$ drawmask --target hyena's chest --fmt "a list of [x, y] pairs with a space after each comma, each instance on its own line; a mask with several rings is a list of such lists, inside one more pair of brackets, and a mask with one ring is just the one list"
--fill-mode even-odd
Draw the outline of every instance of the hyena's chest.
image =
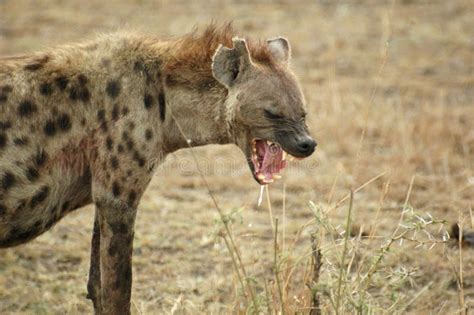
[[[10, 172], [5, 170], [2, 179], [3, 190], [0, 194], [0, 248], [12, 246], [29, 241], [49, 229], [58, 221], [69, 212], [91, 202], [90, 175], [89, 169], [85, 167], [80, 174], [55, 168], [47, 169], [40, 174], [27, 169], [25, 178], [23, 178], [20, 170], [14, 169]], [[11, 182], [6, 181], [6, 176], [11, 178]], [[30, 180], [28, 180], [28, 172], [30, 172]], [[38, 177], [32, 182], [32, 177]]]

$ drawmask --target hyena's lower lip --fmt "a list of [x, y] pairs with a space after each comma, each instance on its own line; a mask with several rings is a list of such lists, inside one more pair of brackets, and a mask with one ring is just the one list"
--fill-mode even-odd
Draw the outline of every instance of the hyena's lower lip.
[[268, 140], [258, 139], [253, 139], [251, 145], [252, 150], [251, 155], [251, 160], [254, 167], [254, 175], [258, 182], [263, 185], [271, 183], [275, 180], [281, 178], [280, 172], [286, 167], [288, 162], [295, 158], [282, 149], [282, 148], [279, 144]]

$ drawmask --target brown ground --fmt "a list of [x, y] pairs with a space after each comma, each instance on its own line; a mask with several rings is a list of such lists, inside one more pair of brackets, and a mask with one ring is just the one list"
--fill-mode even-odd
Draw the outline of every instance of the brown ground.
[[[251, 1], [75, 1], [45, 0], [41, 1], [3, 0], [0, 4], [0, 55], [22, 53], [61, 43], [78, 40], [96, 33], [131, 27], [155, 34], [178, 35], [206, 22], [233, 20], [242, 33], [263, 37], [283, 35], [290, 39], [293, 49], [293, 67], [301, 79], [308, 103], [310, 128], [319, 142], [318, 151], [307, 161], [293, 164], [282, 180], [270, 187], [274, 216], [280, 218], [280, 231], [285, 230], [287, 244], [281, 258], [288, 257], [294, 269], [284, 303], [289, 314], [308, 306], [308, 291], [303, 278], [310, 251], [309, 232], [316, 227], [303, 228], [294, 250], [287, 250], [297, 232], [314, 217], [309, 204], [310, 200], [334, 229], [341, 233], [347, 212], [347, 201], [339, 202], [348, 192], [379, 176], [355, 193], [352, 215], [355, 225], [367, 230], [377, 224], [374, 239], [351, 240], [346, 261], [352, 261], [349, 275], [343, 277], [341, 310], [351, 314], [358, 306], [362, 313], [439, 313], [458, 312], [463, 295], [466, 305], [474, 308], [474, 248], [464, 247], [462, 261], [453, 241], [429, 249], [431, 243], [420, 246], [415, 242], [395, 243], [377, 267], [369, 286], [359, 286], [358, 278], [374, 260], [397, 226], [402, 208], [413, 209], [427, 221], [430, 214], [451, 224], [463, 216], [465, 229], [472, 229], [474, 192], [474, 4], [472, 0], [444, 1], [399, 0], [395, 1], [262, 1], [258, 5]], [[199, 176], [189, 151], [182, 151], [170, 157], [156, 175], [140, 205], [136, 231], [134, 266], [133, 310], [136, 314], [187, 313], [229, 313], [247, 305], [239, 292], [230, 257], [222, 240], [216, 236], [220, 226], [216, 210]], [[89, 246], [93, 216], [91, 206], [70, 215], [49, 232], [27, 245], [0, 251], [0, 314], [79, 314], [92, 312], [91, 304], [85, 299]], [[232, 225], [248, 274], [255, 279], [257, 293], [262, 297], [264, 278], [272, 290], [273, 237], [266, 202], [257, 210], [259, 190], [245, 164], [243, 156], [235, 146], [196, 149], [199, 162], [222, 209], [226, 212], [237, 211], [236, 220]], [[340, 237], [319, 229], [324, 257], [320, 283], [323, 310], [333, 313], [330, 297], [336, 297], [338, 267], [343, 246]], [[439, 240], [445, 230], [426, 228]], [[461, 265], [463, 270], [463, 294], [457, 283]], [[411, 227], [420, 230], [415, 237], [426, 236], [419, 224]], [[286, 186], [286, 198], [282, 198], [283, 182]], [[283, 201], [286, 206], [286, 217], [282, 215]]]

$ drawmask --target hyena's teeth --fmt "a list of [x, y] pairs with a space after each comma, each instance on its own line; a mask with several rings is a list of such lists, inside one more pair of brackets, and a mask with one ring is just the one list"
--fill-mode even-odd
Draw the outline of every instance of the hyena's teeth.
[[287, 155], [286, 151], [283, 151], [282, 155], [282, 159], [283, 161], [286, 160], [287, 156]]
[[276, 174], [274, 174], [272, 175], [273, 179], [277, 180], [275, 179], [281, 179], [282, 177], [283, 176]]
[[265, 179], [265, 175], [260, 173], [257, 175], [257, 178], [263, 181]]
[[274, 143], [272, 142], [268, 140], [266, 141], [269, 146], [270, 146]]
[[274, 182], [273, 179], [264, 179], [263, 182], [266, 183], [273, 183]]
[[288, 160], [290, 161], [294, 161], [295, 159], [295, 157], [289, 154], [288, 155]]

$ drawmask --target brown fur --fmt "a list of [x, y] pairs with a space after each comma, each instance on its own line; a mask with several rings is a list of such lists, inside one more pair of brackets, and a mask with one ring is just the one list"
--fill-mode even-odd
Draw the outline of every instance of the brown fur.
[[[172, 58], [167, 61], [164, 69], [170, 72], [181, 74], [184, 73], [196, 72], [198, 77], [204, 80], [215, 81], [211, 69], [211, 60], [219, 45], [229, 47], [233, 47], [232, 38], [239, 36], [233, 27], [230, 23], [221, 27], [214, 25], [210, 25], [203, 31], [196, 30], [181, 38], [175, 41], [171, 54]], [[253, 61], [270, 67], [275, 68], [277, 64], [267, 46], [263, 42], [248, 38], [246, 38], [250, 54]]]

